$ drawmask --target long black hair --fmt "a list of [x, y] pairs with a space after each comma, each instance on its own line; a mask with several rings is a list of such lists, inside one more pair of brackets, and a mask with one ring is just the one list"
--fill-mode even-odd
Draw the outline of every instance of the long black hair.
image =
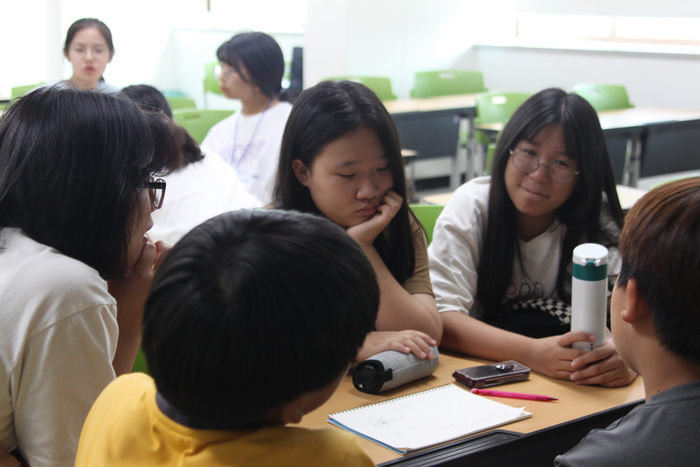
[[158, 114], [144, 112], [133, 102], [109, 94], [75, 89], [60, 83], [56, 86], [40, 88], [14, 101], [0, 120], [0, 227], [18, 227], [33, 240], [51, 247], [94, 268], [105, 279], [123, 277], [128, 265], [128, 248], [132, 227], [139, 209], [143, 186], [150, 176], [167, 170], [179, 153], [174, 144], [173, 127], [169, 120]]
[[510, 151], [523, 139], [531, 140], [544, 128], [553, 124], [560, 124], [563, 132], [568, 157], [576, 161], [580, 173], [577, 177], [575, 190], [558, 210], [558, 220], [567, 227], [562, 247], [562, 253], [558, 267], [556, 290], [560, 299], [570, 302], [570, 287], [571, 275], [568, 270], [574, 248], [584, 240], [610, 246], [616, 246], [618, 233], [607, 230], [601, 225], [601, 210], [605, 193], [608, 212], [620, 229], [623, 216], [616, 190], [615, 182], [605, 140], [596, 112], [585, 99], [575, 94], [568, 94], [560, 89], [550, 88], [533, 95], [518, 108], [503, 130], [497, 145], [489, 197], [487, 225], [478, 267], [477, 298], [486, 314], [495, 312], [501, 303], [512, 278], [515, 258], [519, 260], [522, 268], [517, 232], [516, 209], [507, 192], [505, 182], [505, 171], [510, 159]]
[[[297, 178], [292, 167], [292, 161], [299, 158], [306, 167], [311, 168], [315, 159], [326, 145], [362, 127], [372, 130], [378, 137], [388, 161], [394, 184], [392, 189], [405, 200], [407, 192], [403, 160], [398, 135], [392, 120], [382, 103], [372, 91], [364, 85], [348, 81], [331, 82], [327, 81], [303, 91], [295, 102], [286, 125], [282, 141], [276, 184], [273, 197], [275, 206], [281, 209], [290, 209], [322, 215], [312, 200], [308, 187], [302, 185]], [[399, 211], [380, 235], [374, 240], [374, 245], [383, 261], [394, 277], [400, 284], [413, 275], [415, 267], [415, 252], [412, 239], [410, 220], [411, 213], [405, 201]]]

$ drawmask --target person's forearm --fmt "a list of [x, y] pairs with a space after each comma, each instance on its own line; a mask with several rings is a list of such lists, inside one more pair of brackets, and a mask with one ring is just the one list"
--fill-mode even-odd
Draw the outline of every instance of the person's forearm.
[[380, 289], [380, 305], [376, 323], [377, 331], [397, 331], [410, 329], [424, 332], [439, 342], [442, 334], [442, 324], [432, 297], [427, 294], [419, 294], [412, 296], [398, 283], [386, 266], [376, 250], [373, 246], [363, 246], [364, 251], [375, 271]]
[[531, 359], [533, 339], [497, 328], [462, 313], [449, 311], [440, 313], [443, 325], [442, 347], [471, 356], [495, 361], [516, 360], [528, 366]]

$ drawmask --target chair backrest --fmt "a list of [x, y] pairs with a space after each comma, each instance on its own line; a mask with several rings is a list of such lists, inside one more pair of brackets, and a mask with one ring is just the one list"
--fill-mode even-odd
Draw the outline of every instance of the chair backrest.
[[194, 100], [189, 98], [183, 97], [166, 97], [166, 99], [170, 105], [172, 110], [185, 109], [196, 109], [196, 104]]
[[432, 240], [434, 227], [438, 218], [444, 207], [443, 205], [413, 204], [409, 206], [423, 227], [427, 236], [428, 244], [430, 244]]
[[205, 74], [203, 81], [205, 104], [206, 108], [206, 100], [207, 92], [211, 92], [219, 95], [223, 95], [218, 83], [215, 73], [216, 67], [220, 66], [218, 62], [204, 64]]
[[194, 140], [201, 144], [211, 127], [220, 121], [234, 113], [232, 110], [208, 110], [182, 109], [173, 111], [173, 118], [177, 124], [185, 128]]
[[36, 84], [24, 85], [12, 87], [11, 90], [11, 96], [13, 99], [17, 97], [20, 97], [32, 90], [41, 85], [41, 82]]
[[397, 100], [397, 96], [393, 94], [391, 82], [390, 78], [384, 77], [357, 76], [353, 75], [351, 76], [341, 76], [326, 78], [323, 80], [330, 81], [340, 81], [345, 80], [359, 83], [365, 85], [375, 93], [381, 101]]
[[478, 123], [506, 123], [520, 105], [533, 95], [529, 93], [492, 91], [476, 95], [476, 110], [477, 116], [475, 120]]
[[627, 92], [625, 87], [621, 85], [611, 85], [595, 83], [581, 83], [573, 86], [573, 91], [587, 100], [597, 112], [609, 110], [614, 110], [634, 107], [629, 101]]
[[421, 98], [447, 95], [470, 94], [487, 91], [483, 83], [483, 76], [481, 72], [464, 70], [444, 70], [438, 71], [417, 72], [414, 76], [414, 87], [411, 91], [411, 98]]

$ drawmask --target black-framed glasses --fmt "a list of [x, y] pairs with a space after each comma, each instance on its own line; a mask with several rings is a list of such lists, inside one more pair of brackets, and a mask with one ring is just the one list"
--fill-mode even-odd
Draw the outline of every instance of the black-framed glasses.
[[542, 165], [546, 166], [547, 170], [552, 181], [559, 184], [565, 184], [570, 182], [580, 172], [575, 170], [567, 160], [558, 159], [548, 163], [541, 161], [536, 155], [531, 154], [520, 148], [509, 151], [513, 165], [517, 170], [523, 173], [530, 173], [535, 171]]
[[160, 209], [163, 204], [166, 187], [166, 183], [164, 179], [160, 178], [156, 179], [154, 177], [150, 177], [150, 181], [144, 182], [144, 188], [147, 188], [149, 191], [149, 195], [152, 205], [154, 209]]

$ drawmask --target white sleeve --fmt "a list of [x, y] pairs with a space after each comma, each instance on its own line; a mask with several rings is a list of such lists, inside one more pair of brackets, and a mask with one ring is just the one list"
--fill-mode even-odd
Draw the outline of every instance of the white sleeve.
[[231, 157], [231, 153], [233, 149], [233, 120], [237, 114], [234, 114], [222, 120], [214, 125], [209, 131], [200, 145], [202, 152], [206, 154], [214, 154], [218, 156], [224, 161], [228, 161]]
[[14, 385], [14, 422], [21, 453], [32, 467], [50, 466], [54, 467], [73, 466], [82, 427], [90, 408], [101, 392], [116, 377], [111, 363], [115, 353], [118, 334], [115, 306], [100, 305], [76, 312], [27, 339], [21, 366]]
[[482, 232], [486, 225], [486, 218], [489, 183], [484, 184], [483, 179], [478, 179], [473, 183], [465, 184], [455, 192], [438, 219], [434, 230], [432, 243], [429, 247], [430, 275], [439, 312], [454, 311], [470, 314], [476, 299], [477, 271], [480, 255]]

